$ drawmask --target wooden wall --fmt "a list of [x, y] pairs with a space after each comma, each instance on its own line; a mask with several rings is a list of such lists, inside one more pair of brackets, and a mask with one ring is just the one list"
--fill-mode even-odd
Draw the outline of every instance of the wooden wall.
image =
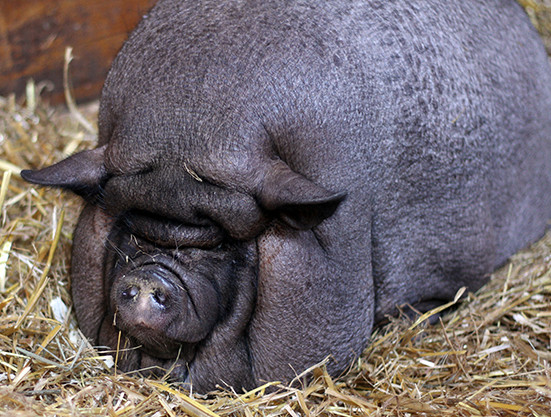
[[70, 77], [74, 94], [79, 102], [98, 98], [107, 71], [114, 57], [129, 33], [145, 13], [149, 10], [156, 0], [0, 0], [0, 95], [4, 96], [13, 92], [20, 94], [24, 91], [27, 80], [31, 78], [38, 82], [48, 80], [53, 84], [53, 91], [44, 95], [55, 103], [63, 101], [63, 72], [65, 47], [72, 46], [74, 59], [70, 67]]

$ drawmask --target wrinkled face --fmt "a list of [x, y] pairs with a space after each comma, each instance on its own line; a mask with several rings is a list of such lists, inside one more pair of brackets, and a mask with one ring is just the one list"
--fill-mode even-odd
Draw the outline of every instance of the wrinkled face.
[[97, 345], [120, 351], [118, 368], [127, 371], [148, 368], [171, 369], [172, 375], [181, 380], [191, 380], [196, 388], [204, 391], [213, 388], [216, 381], [252, 386], [253, 382], [247, 327], [255, 313], [257, 274], [261, 263], [270, 264], [276, 253], [258, 253], [257, 239], [273, 222], [296, 229], [311, 229], [333, 213], [346, 194], [330, 192], [290, 169], [284, 162], [276, 158], [256, 167], [258, 184], [250, 190], [223, 185], [222, 181], [196, 179], [186, 167], [174, 163], [136, 172], [116, 172], [108, 155], [109, 143], [93, 150], [81, 152], [54, 165], [37, 171], [23, 171], [21, 176], [30, 182], [69, 189], [83, 196], [87, 203], [75, 231], [71, 274], [74, 306], [83, 333]]
[[[106, 320], [113, 320], [113, 324], [149, 355], [161, 359], [181, 358], [190, 361], [198, 344], [208, 336], [217, 322], [221, 320], [232, 306], [237, 288], [239, 269], [244, 261], [239, 244], [222, 242], [222, 233], [214, 233], [211, 229], [200, 232], [194, 227], [153, 218], [143, 214], [135, 215], [128, 212], [117, 221], [108, 239], [105, 267], [105, 292], [109, 298]], [[190, 247], [189, 233], [201, 240], [201, 247]]]
[[[117, 359], [117, 369], [125, 371], [139, 371], [162, 376], [169, 372], [170, 377], [179, 381], [192, 381], [196, 389], [208, 390], [214, 387], [221, 363], [228, 363], [228, 357], [235, 358], [232, 348], [237, 346], [237, 353], [246, 351], [245, 337], [247, 325], [253, 312], [256, 293], [256, 277], [257, 251], [255, 241], [241, 242], [220, 234], [208, 244], [204, 239], [202, 247], [192, 247], [176, 238], [188, 235], [185, 229], [193, 228], [186, 224], [160, 218], [144, 213], [123, 212], [114, 217], [96, 204], [86, 204], [80, 217], [74, 235], [71, 278], [74, 307], [81, 329], [94, 345], [107, 348]], [[235, 376], [239, 384], [251, 383], [247, 357], [242, 355], [242, 360], [233, 360], [235, 369], [244, 369], [243, 374]], [[160, 239], [158, 234], [173, 230], [172, 239]]]
[[[130, 174], [109, 174], [105, 176], [95, 205], [115, 220], [106, 242], [107, 251], [103, 267], [103, 283], [107, 306], [104, 321], [109, 322], [143, 352], [154, 359], [192, 361], [198, 346], [207, 339], [217, 324], [232, 311], [234, 299], [242, 278], [254, 283], [256, 276], [252, 274], [243, 275], [240, 271], [244, 262], [246, 244], [264, 225], [264, 216], [252, 197], [243, 193], [227, 191], [220, 187], [197, 180], [182, 167], [172, 167]], [[111, 330], [100, 331], [100, 343], [114, 347]], [[144, 367], [130, 358], [124, 368], [131, 369]]]

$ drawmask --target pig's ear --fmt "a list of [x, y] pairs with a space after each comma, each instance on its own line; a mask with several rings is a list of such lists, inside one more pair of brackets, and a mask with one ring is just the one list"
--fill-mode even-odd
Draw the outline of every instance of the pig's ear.
[[95, 149], [83, 151], [69, 157], [51, 166], [38, 170], [25, 170], [21, 171], [21, 177], [28, 182], [40, 185], [47, 186], [58, 187], [72, 191], [82, 196], [87, 199], [93, 198], [100, 190], [101, 185], [107, 177], [107, 175], [104, 165], [104, 154], [106, 145]]
[[301, 230], [307, 230], [317, 225], [332, 215], [346, 196], [346, 192], [335, 193], [331, 192], [293, 171], [283, 162], [278, 162], [271, 167], [265, 177], [259, 197], [260, 203], [262, 207], [277, 214], [278, 217], [292, 227]]

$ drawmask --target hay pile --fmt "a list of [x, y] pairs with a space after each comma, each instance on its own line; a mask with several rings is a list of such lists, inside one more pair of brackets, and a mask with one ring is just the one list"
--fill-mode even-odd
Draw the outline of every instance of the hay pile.
[[551, 0], [517, 0], [524, 7], [532, 22], [541, 35], [548, 53], [551, 55]]
[[[0, 379], [0, 414], [18, 416], [129, 415], [172, 416], [188, 414], [194, 416], [362, 416], [551, 416], [551, 232], [530, 248], [514, 256], [481, 291], [458, 303], [457, 309], [443, 317], [437, 325], [428, 326], [421, 319], [414, 323], [402, 316], [375, 332], [370, 345], [348, 373], [337, 379], [330, 379], [322, 364], [314, 370], [315, 379], [308, 385], [291, 388], [272, 382], [275, 392], [265, 393], [266, 386], [242, 395], [223, 388], [215, 395], [202, 397], [179, 388], [177, 384], [116, 373], [110, 356], [100, 357], [79, 333], [72, 313], [68, 275], [69, 253], [80, 202], [70, 195], [29, 186], [18, 175], [20, 168], [43, 166], [59, 160], [79, 149], [94, 147], [95, 135], [74, 113], [48, 107], [40, 101], [39, 87], [29, 82], [26, 96], [16, 101], [14, 97], [0, 98]], [[81, 109], [89, 121], [95, 120], [97, 105]]]

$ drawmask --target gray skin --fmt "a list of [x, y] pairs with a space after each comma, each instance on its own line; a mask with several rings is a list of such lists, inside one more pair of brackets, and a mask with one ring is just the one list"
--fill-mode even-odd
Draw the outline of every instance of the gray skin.
[[344, 370], [364, 349], [374, 325], [406, 303], [423, 311], [451, 299], [462, 286], [476, 291], [509, 255], [541, 236], [551, 215], [551, 71], [543, 47], [521, 8], [513, 0], [303, 1], [260, 1], [160, 0], [132, 34], [114, 62], [105, 84], [100, 105], [98, 148], [75, 155], [49, 168], [21, 173], [30, 182], [69, 189], [83, 196], [87, 202], [75, 232], [72, 269], [73, 304], [83, 333], [96, 344], [117, 348], [119, 330], [123, 336], [120, 346], [132, 348], [119, 356], [120, 369], [169, 369], [173, 378], [192, 383], [196, 391], [207, 391], [219, 384], [248, 389], [267, 380], [287, 380], [331, 354], [328, 370], [333, 376]]

